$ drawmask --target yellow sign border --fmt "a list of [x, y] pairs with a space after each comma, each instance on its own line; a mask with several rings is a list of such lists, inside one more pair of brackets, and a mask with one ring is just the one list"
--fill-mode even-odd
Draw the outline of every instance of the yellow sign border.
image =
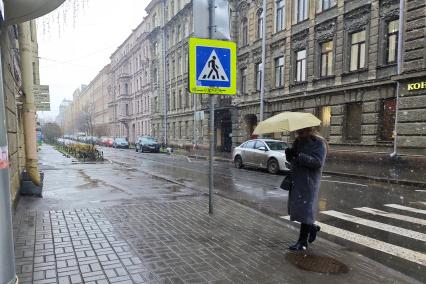
[[[189, 92], [197, 94], [206, 94], [229, 95], [236, 95], [237, 91], [237, 86], [236, 88], [237, 80], [236, 76], [237, 56], [237, 46], [235, 42], [229, 41], [216, 40], [195, 38], [190, 38], [189, 41]], [[222, 48], [226, 48], [230, 49], [231, 53], [230, 87], [213, 87], [197, 86], [196, 61], [196, 46], [202, 46]]]

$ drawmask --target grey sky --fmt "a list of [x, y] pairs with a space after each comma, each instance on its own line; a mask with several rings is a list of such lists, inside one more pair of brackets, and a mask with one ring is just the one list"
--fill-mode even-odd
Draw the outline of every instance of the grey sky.
[[[52, 15], [38, 20], [38, 34], [41, 84], [50, 85], [51, 105], [51, 111], [40, 114], [45, 119], [54, 119], [58, 112], [59, 105], [64, 98], [71, 98], [73, 91], [82, 84], [88, 84], [109, 61], [109, 57], [143, 19], [146, 14], [144, 9], [150, 0], [122, 0], [118, 1], [108, 0], [88, 0], [87, 6], [79, 11], [74, 26], [74, 9], [63, 9], [71, 5], [64, 6], [59, 12], [61, 16], [65, 10], [67, 21], [59, 20], [59, 25], [63, 31], [59, 33], [58, 20], [52, 20]], [[46, 19], [49, 19], [50, 26], [55, 28], [46, 29]], [[72, 0], [76, 2], [85, 0]]]

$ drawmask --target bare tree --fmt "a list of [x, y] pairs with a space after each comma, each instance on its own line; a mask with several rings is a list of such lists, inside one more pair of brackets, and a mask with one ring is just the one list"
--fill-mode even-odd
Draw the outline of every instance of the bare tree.
[[88, 104], [83, 107], [79, 116], [77, 119], [77, 125], [79, 130], [86, 133], [91, 136], [93, 136], [94, 132], [94, 108], [93, 104]]

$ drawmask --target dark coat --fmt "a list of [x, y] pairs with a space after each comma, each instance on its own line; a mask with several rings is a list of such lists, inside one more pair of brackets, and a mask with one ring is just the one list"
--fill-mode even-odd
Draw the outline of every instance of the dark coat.
[[324, 140], [314, 137], [303, 140], [297, 140], [292, 147], [299, 153], [297, 157], [293, 159], [292, 164], [293, 186], [289, 198], [289, 214], [292, 221], [296, 221], [307, 224], [312, 224], [315, 222], [318, 205], [318, 198], [322, 172], [325, 161], [327, 149]]

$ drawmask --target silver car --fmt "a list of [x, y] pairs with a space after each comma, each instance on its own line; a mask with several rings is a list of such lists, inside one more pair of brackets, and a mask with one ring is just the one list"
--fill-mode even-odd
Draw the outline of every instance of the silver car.
[[280, 171], [289, 171], [288, 164], [285, 153], [285, 149], [289, 147], [288, 144], [282, 141], [269, 139], [253, 139], [245, 142], [233, 150], [233, 160], [236, 168], [241, 168], [245, 166], [266, 169], [272, 174], [276, 174]]

